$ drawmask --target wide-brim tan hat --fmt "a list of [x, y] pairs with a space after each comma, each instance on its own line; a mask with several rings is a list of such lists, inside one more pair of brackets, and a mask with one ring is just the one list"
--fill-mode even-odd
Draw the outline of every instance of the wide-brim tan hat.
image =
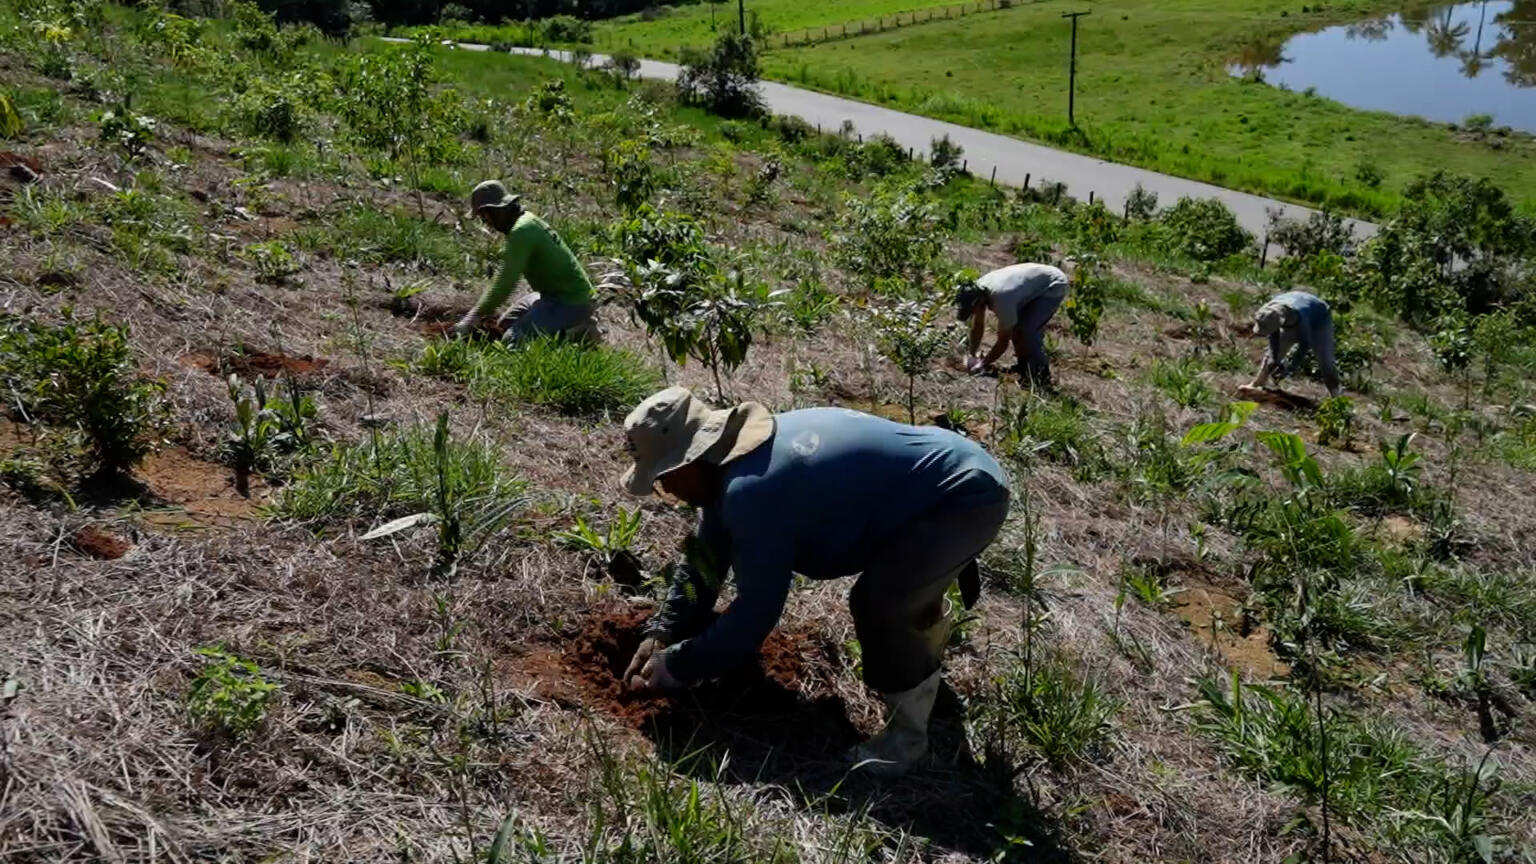
[[651, 495], [656, 481], [668, 472], [700, 460], [723, 466], [753, 451], [774, 436], [775, 419], [769, 410], [757, 402], [745, 402], [728, 409], [711, 409], [684, 387], [670, 387], [644, 400], [625, 419], [624, 428], [634, 463], [623, 475], [621, 482], [629, 493], [640, 496]]
[[475, 216], [486, 210], [499, 210], [518, 205], [520, 201], [520, 196], [511, 194], [499, 180], [487, 180], [476, 185], [472, 191], [470, 202], [470, 210], [466, 213], [466, 217]]

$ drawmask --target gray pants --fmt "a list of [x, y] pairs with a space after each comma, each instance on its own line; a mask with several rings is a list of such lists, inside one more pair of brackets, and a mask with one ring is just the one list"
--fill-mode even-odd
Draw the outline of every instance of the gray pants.
[[1323, 322], [1312, 331], [1313, 344], [1302, 344], [1299, 328], [1293, 326], [1281, 329], [1276, 334], [1264, 356], [1258, 376], [1252, 386], [1266, 387], [1272, 377], [1278, 381], [1290, 376], [1295, 371], [1287, 359], [1294, 347], [1300, 346], [1294, 356], [1294, 362], [1301, 363], [1309, 350], [1316, 353], [1318, 372], [1330, 394], [1337, 396], [1340, 391], [1340, 378], [1336, 363], [1334, 330], [1331, 318]]
[[591, 305], [574, 305], [543, 298], [538, 292], [530, 292], [517, 299], [502, 317], [500, 323], [504, 329], [503, 340], [510, 344], [540, 335], [559, 335], [585, 341], [598, 341], [599, 333]]
[[1034, 297], [1020, 306], [1018, 324], [1013, 333], [1014, 348], [1025, 374], [1032, 383], [1048, 387], [1051, 382], [1049, 363], [1044, 344], [1045, 328], [1065, 298], [1065, 293]]
[[850, 591], [849, 603], [862, 656], [864, 680], [871, 688], [887, 694], [914, 688], [940, 667], [944, 645], [930, 637], [944, 613], [943, 600], [950, 585], [997, 537], [1008, 511], [1008, 493], [1001, 489], [994, 495], [969, 496], [947, 502], [934, 511], [893, 532]]

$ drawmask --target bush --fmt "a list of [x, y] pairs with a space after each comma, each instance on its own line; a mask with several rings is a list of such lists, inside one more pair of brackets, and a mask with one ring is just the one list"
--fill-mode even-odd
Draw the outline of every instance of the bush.
[[1280, 209], [1274, 207], [1268, 211], [1269, 221], [1269, 241], [1281, 247], [1287, 255], [1297, 260], [1308, 259], [1323, 253], [1346, 257], [1354, 254], [1354, 238], [1352, 230], [1338, 214], [1325, 211], [1311, 213], [1306, 221], [1285, 219]]
[[881, 351], [908, 379], [907, 405], [910, 423], [915, 423], [915, 379], [928, 371], [932, 361], [949, 347], [950, 332], [940, 322], [944, 319], [945, 305], [941, 303], [923, 305], [913, 301], [905, 301], [890, 309], [872, 308], [869, 313], [869, 319], [875, 331], [876, 341]]
[[615, 76], [625, 81], [632, 79], [638, 73], [640, 66], [640, 61], [632, 54], [625, 52], [615, 52], [610, 58], [607, 67]]
[[1127, 198], [1125, 208], [1125, 216], [1129, 219], [1146, 221], [1153, 218], [1156, 214], [1158, 198], [1157, 193], [1146, 190], [1138, 183]]
[[0, 319], [0, 384], [24, 417], [62, 427], [84, 438], [86, 462], [81, 469], [102, 480], [128, 471], [151, 451], [164, 420], [163, 383], [139, 378], [128, 348], [128, 327], [109, 324], [98, 319], [83, 323], [69, 320], [55, 328], [34, 320]]
[[908, 192], [878, 194], [874, 197], [849, 197], [839, 218], [833, 241], [834, 250], [844, 266], [865, 276], [871, 281], [883, 278], [908, 277], [914, 285], [920, 282], [942, 250], [944, 235], [935, 206]]
[[750, 36], [726, 34], [719, 37], [711, 49], [703, 50], [692, 48], [685, 49], [681, 58], [682, 69], [677, 82], [679, 95], [684, 102], [700, 105], [717, 114], [728, 117], [754, 117], [764, 113], [764, 105], [757, 87], [759, 72], [756, 44]]
[[624, 212], [633, 213], [654, 195], [657, 184], [650, 157], [650, 150], [643, 143], [633, 140], [626, 140], [605, 151], [603, 158], [604, 168], [608, 181], [614, 188], [616, 202]]
[[1318, 425], [1318, 442], [1325, 445], [1335, 443], [1341, 443], [1347, 446], [1352, 439], [1355, 412], [1353, 400], [1348, 397], [1339, 396], [1326, 398], [1317, 406], [1316, 417]]
[[234, 99], [230, 109], [232, 122], [239, 131], [251, 136], [266, 138], [285, 143], [291, 143], [300, 137], [304, 130], [304, 114], [300, 97], [291, 87], [274, 83], [270, 79], [257, 77], [253, 79], [248, 87]]
[[1159, 217], [1171, 234], [1171, 243], [1178, 253], [1198, 261], [1214, 262], [1250, 249], [1254, 242], [1252, 235], [1241, 228], [1232, 212], [1218, 200], [1183, 197]]
[[545, 40], [554, 43], [591, 43], [593, 27], [591, 22], [569, 15], [554, 15], [544, 20], [542, 29]]
[[931, 139], [930, 160], [933, 167], [941, 169], [957, 169], [961, 167], [964, 151], [963, 147], [953, 142], [947, 133], [943, 137]]

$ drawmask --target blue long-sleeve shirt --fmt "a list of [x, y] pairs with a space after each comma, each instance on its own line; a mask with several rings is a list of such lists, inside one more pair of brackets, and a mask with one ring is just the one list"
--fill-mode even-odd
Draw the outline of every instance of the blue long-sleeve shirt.
[[912, 427], [847, 409], [816, 408], [777, 414], [774, 438], [725, 467], [722, 495], [714, 505], [704, 507], [696, 534], [690, 541], [690, 566], [682, 567], [652, 633], [677, 638], [706, 618], [715, 601], [727, 566], [734, 576], [737, 593], [729, 608], [701, 633], [668, 650], [668, 671], [685, 684], [715, 676], [748, 660], [779, 621], [795, 573], [819, 580], [861, 573], [872, 552], [902, 527], [950, 501], [981, 500], [1007, 495], [1007, 477], [1000, 465], [979, 445], [955, 433], [935, 427]]
[[[1308, 292], [1293, 291], [1274, 296], [1265, 307], [1277, 306], [1287, 308], [1295, 313], [1296, 321], [1294, 328], [1283, 326], [1268, 333], [1271, 356], [1288, 373], [1290, 365], [1299, 365], [1310, 351], [1317, 351], [1319, 335], [1323, 333], [1325, 326], [1331, 325], [1331, 310], [1326, 302]], [[1298, 348], [1294, 358], [1286, 357], [1293, 345]]]

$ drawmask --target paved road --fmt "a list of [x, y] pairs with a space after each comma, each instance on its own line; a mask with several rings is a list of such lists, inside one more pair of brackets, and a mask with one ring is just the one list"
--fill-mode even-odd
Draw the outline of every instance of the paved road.
[[[1016, 187], [1046, 179], [1066, 184], [1069, 194], [1086, 201], [1091, 194], [1117, 211], [1137, 184], [1156, 194], [1164, 207], [1183, 196], [1218, 199], [1229, 207], [1243, 226], [1262, 239], [1268, 224], [1267, 210], [1279, 208], [1290, 218], [1303, 219], [1312, 212], [1307, 208], [1225, 188], [1034, 144], [1023, 140], [765, 80], [760, 87], [771, 112], [797, 116], [828, 131], [837, 131], [850, 121], [858, 134], [886, 134], [920, 154], [926, 154], [933, 140], [947, 134], [953, 142], [964, 148], [964, 156], [976, 177], [990, 177], [995, 166], [997, 181]], [[675, 81], [680, 67], [655, 60], [640, 60], [640, 76]], [[566, 52], [513, 47], [513, 53], [570, 61]], [[1376, 225], [1351, 219], [1356, 235], [1362, 238], [1374, 233]], [[460, 44], [467, 50], [489, 50], [485, 45]], [[593, 55], [592, 63], [607, 63], [605, 56]]]

